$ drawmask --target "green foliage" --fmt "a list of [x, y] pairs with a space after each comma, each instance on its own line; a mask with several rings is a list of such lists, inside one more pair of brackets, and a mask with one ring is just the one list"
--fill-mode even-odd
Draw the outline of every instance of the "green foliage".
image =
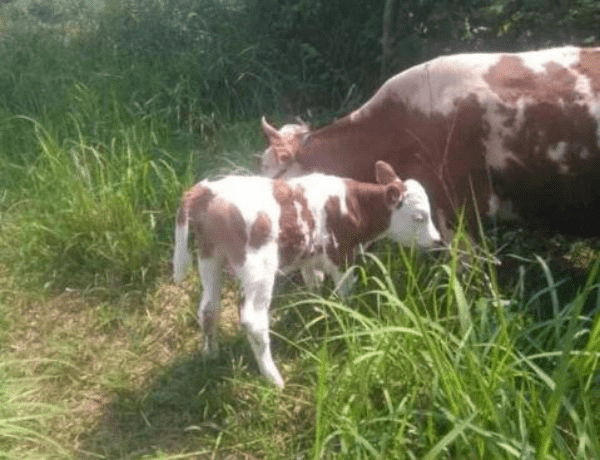
[[[353, 270], [358, 280], [354, 293], [346, 302], [327, 292], [320, 296], [289, 288], [275, 299], [273, 328], [274, 352], [287, 382], [282, 392], [262, 380], [242, 331], [235, 331], [237, 301], [226, 305], [220, 358], [206, 362], [197, 354], [198, 330], [193, 325], [194, 302], [186, 289], [163, 284], [142, 300], [143, 309], [125, 298], [115, 303], [87, 303], [80, 296], [69, 294], [47, 301], [37, 301], [4, 284], [0, 312], [12, 312], [0, 328], [10, 328], [13, 359], [1, 359], [0, 378], [0, 445], [10, 458], [79, 458], [83, 456], [113, 458], [189, 458], [232, 455], [276, 459], [299, 458], [482, 458], [596, 458], [600, 452], [597, 435], [600, 417], [598, 320], [581, 310], [590, 296], [600, 310], [600, 261], [591, 268], [586, 285], [570, 303], [559, 305], [559, 314], [544, 322], [535, 322], [524, 308], [529, 299], [512, 292], [504, 293], [495, 283], [493, 258], [487, 251], [466, 246], [457, 239], [449, 254], [427, 259], [389, 244], [379, 245], [377, 255], [367, 253]], [[554, 277], [540, 259], [540, 267], [547, 277], [547, 286], [534, 294], [552, 305], [557, 296]]]
[[[222, 76], [230, 71], [218, 66], [218, 56], [234, 51], [213, 47], [218, 31], [205, 28], [232, 23], [228, 15], [236, 13], [215, 2], [211, 11], [198, 2], [180, 2], [176, 6], [162, 2], [142, 2], [131, 12], [132, 2], [110, 2], [105, 9], [90, 10], [84, 2], [30, 3], [3, 6], [7, 38], [0, 48], [0, 55], [6, 65], [0, 73], [0, 86], [4, 89], [0, 107], [0, 199], [0, 255], [20, 276], [25, 284], [57, 289], [93, 286], [103, 288], [146, 285], [155, 278], [168, 255], [174, 211], [183, 188], [210, 171], [251, 164], [250, 154], [262, 140], [255, 124], [240, 123], [234, 128], [226, 122], [228, 118], [239, 119], [253, 96], [238, 93], [238, 103], [231, 96], [239, 87], [223, 91], [219, 85], [231, 86]], [[206, 61], [194, 62], [199, 48], [203, 47]], [[206, 27], [193, 9], [206, 13]], [[230, 149], [224, 157], [222, 148]]]
[[278, 72], [278, 77], [284, 80], [284, 102], [298, 111], [316, 106], [338, 110], [340, 102], [345, 100], [349, 90], [355, 85], [370, 89], [379, 81], [378, 57], [380, 52], [381, 22], [384, 1], [366, 2], [355, 0], [350, 1], [294, 0], [249, 0], [248, 5], [248, 15], [251, 29], [259, 34], [258, 57], [274, 69], [286, 69]]
[[283, 82], [294, 73], [281, 54], [272, 59], [265, 44], [269, 42], [264, 22], [253, 22], [255, 12], [252, 4], [248, 2], [223, 2], [212, 0], [163, 1], [137, 1], [128, 2], [116, 1], [109, 2], [106, 15], [101, 17], [98, 32], [90, 43], [89, 53], [99, 49], [109, 52], [116, 50], [127, 60], [132, 59], [146, 63], [154, 69], [160, 69], [162, 76], [161, 86], [152, 90], [185, 89], [177, 95], [185, 112], [192, 112], [197, 116], [215, 113], [221, 121], [258, 116], [271, 111], [278, 105]]

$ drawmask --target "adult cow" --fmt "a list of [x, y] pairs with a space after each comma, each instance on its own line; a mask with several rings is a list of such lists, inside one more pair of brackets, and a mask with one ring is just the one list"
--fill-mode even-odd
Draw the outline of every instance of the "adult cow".
[[378, 160], [385, 160], [396, 170], [423, 183], [428, 191], [440, 227], [448, 235], [457, 211], [464, 205], [473, 232], [476, 205], [481, 215], [517, 216], [530, 223], [577, 235], [598, 235], [598, 225], [594, 218], [600, 214], [600, 48], [563, 47], [522, 53], [465, 54], [444, 56], [413, 67], [391, 78], [360, 108], [340, 119], [317, 130], [311, 130], [305, 125], [286, 125], [279, 131], [263, 120], [263, 129], [269, 143], [262, 160], [263, 173], [272, 177], [289, 177], [313, 171], [320, 171], [374, 182], [373, 165]]

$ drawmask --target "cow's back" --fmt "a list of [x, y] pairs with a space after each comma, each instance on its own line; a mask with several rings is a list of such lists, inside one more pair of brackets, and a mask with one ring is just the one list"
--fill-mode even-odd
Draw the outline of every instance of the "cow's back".
[[598, 233], [588, 216], [600, 212], [600, 118], [600, 49], [566, 47], [512, 54], [500, 53], [466, 54], [443, 56], [411, 68], [389, 79], [366, 104], [345, 117], [309, 134], [296, 156], [296, 163], [308, 171], [317, 170], [372, 181], [372, 165], [379, 160], [387, 160], [402, 176], [415, 178], [425, 185], [437, 210], [447, 219], [465, 205], [473, 226], [476, 205], [481, 215], [493, 215], [501, 211], [506, 215], [516, 215], [529, 222], [579, 234]]

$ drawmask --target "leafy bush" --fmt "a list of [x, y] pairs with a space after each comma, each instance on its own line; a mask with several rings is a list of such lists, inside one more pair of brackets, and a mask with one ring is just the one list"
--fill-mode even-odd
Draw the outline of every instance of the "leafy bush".
[[383, 1], [367, 2], [356, 0], [349, 1], [293, 0], [251, 0], [247, 2], [250, 28], [259, 35], [258, 50], [259, 58], [277, 72], [279, 79], [283, 80], [286, 109], [299, 111], [316, 106], [337, 110], [351, 88], [356, 85], [369, 91], [379, 82], [379, 67], [381, 24]]

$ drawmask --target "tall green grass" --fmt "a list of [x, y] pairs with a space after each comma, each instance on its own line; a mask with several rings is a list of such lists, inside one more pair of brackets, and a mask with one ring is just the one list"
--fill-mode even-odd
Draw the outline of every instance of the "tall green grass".
[[[239, 165], [251, 163], [248, 141], [257, 138], [257, 134], [244, 138], [250, 127], [242, 124], [234, 128], [225, 127], [188, 152], [178, 139], [173, 139], [169, 125], [159, 118], [148, 116], [142, 118], [128, 113], [125, 106], [115, 99], [105, 108], [94, 90], [79, 84], [70, 92], [71, 108], [59, 123], [49, 122], [45, 125], [29, 117], [16, 116], [10, 121], [32, 136], [31, 145], [38, 153], [17, 161], [4, 160], [2, 165], [9, 184], [1, 211], [3, 215], [0, 249], [5, 257], [17, 271], [38, 285], [59, 288], [67, 287], [141, 285], [156, 277], [159, 268], [164, 265], [171, 242], [173, 216], [182, 190], [194, 182], [194, 176], [203, 176], [221, 169], [240, 169]], [[229, 144], [234, 149], [226, 156], [217, 156], [215, 142], [223, 149]]]
[[64, 458], [69, 455], [69, 451], [54, 439], [47, 428], [47, 422], [65, 413], [57, 405], [35, 401], [36, 393], [44, 376], [23, 375], [19, 369], [29, 366], [34, 367], [36, 363], [26, 362], [14, 362], [4, 360], [0, 362], [0, 457], [13, 459], [46, 458]]
[[[597, 432], [599, 417], [598, 359], [600, 352], [596, 338], [597, 320], [582, 314], [581, 309], [588, 296], [598, 297], [598, 261], [590, 273], [587, 285], [569, 305], [562, 306], [559, 316], [544, 323], [531, 323], [526, 312], [500, 295], [496, 287], [488, 283], [492, 274], [472, 264], [469, 274], [451, 268], [452, 262], [434, 265], [428, 273], [417, 274], [413, 263], [400, 268], [373, 258], [369, 272], [363, 276], [370, 287], [359, 293], [347, 305], [331, 299], [305, 299], [291, 309], [316, 305], [321, 312], [318, 318], [307, 326], [311, 341], [320, 336], [320, 345], [309, 344], [309, 361], [315, 360], [316, 422], [313, 458], [545, 458], [596, 458], [600, 453]], [[396, 268], [405, 273], [407, 283], [401, 293], [392, 281]], [[441, 317], [437, 312], [443, 304], [446, 313]], [[550, 296], [554, 288], [549, 284]]]
[[[32, 276], [37, 282], [58, 283], [57, 287], [95, 285], [110, 285], [144, 281], [146, 275], [157, 267], [156, 250], [160, 238], [166, 239], [166, 228], [181, 189], [180, 178], [190, 180], [189, 170], [180, 175], [175, 171], [173, 158], [162, 146], [166, 144], [166, 129], [150, 121], [138, 121], [119, 111], [121, 107], [114, 101], [116, 107], [110, 112], [104, 112], [96, 104], [91, 90], [78, 84], [73, 91], [73, 108], [59, 126], [45, 126], [30, 118], [18, 120], [34, 135], [39, 151], [36, 157], [19, 165], [9, 165], [20, 178], [18, 194], [6, 212], [4, 242], [7, 260], [12, 260], [18, 272]], [[109, 135], [89, 137], [89, 123], [105, 124], [113, 128]]]
[[[154, 280], [166, 258], [171, 238], [171, 223], [181, 190], [209, 172], [250, 166], [261, 142], [256, 109], [268, 98], [262, 91], [269, 86], [264, 81], [246, 88], [244, 79], [233, 80], [232, 66], [244, 74], [244, 64], [253, 62], [244, 29], [236, 28], [240, 9], [212, 1], [179, 3], [106, 1], [103, 7], [77, 1], [39, 3], [21, 0], [0, 9], [4, 35], [0, 57], [5, 64], [0, 72], [0, 149], [0, 214], [0, 254], [29, 286], [43, 286], [54, 289], [93, 287], [105, 289], [122, 286], [138, 287]], [[243, 120], [250, 112], [255, 115], [253, 124]]]
[[[301, 287], [278, 294], [273, 307], [274, 353], [287, 382], [282, 393], [268, 385], [260, 376], [242, 333], [225, 334], [223, 352], [218, 360], [207, 365], [195, 355], [174, 351], [169, 364], [152, 364], [167, 344], [179, 343], [188, 352], [195, 347], [189, 340], [198, 333], [191, 326], [195, 305], [181, 302], [173, 306], [173, 292], [162, 302], [160, 293], [147, 300], [144, 313], [138, 315], [107, 305], [83, 315], [92, 321], [76, 331], [48, 331], [58, 341], [50, 346], [60, 354], [37, 357], [38, 369], [52, 369], [51, 377], [17, 370], [28, 363], [4, 360], [5, 382], [20, 382], [16, 377], [32, 377], [11, 388], [0, 423], [14, 439], [27, 440], [25, 452], [42, 452], [39, 458], [77, 458], [83, 451], [92, 458], [134, 458], [142, 452], [146, 458], [193, 458], [205, 456], [238, 455], [259, 458], [390, 458], [409, 459], [500, 458], [591, 459], [599, 455], [598, 432], [600, 408], [598, 320], [581, 309], [590, 296], [600, 309], [600, 261], [595, 264], [579, 294], [554, 317], [544, 322], [534, 321], [524, 306], [530, 299], [494, 286], [493, 266], [480, 249], [467, 256], [453, 248], [448, 255], [431, 260], [388, 246], [379, 247], [378, 255], [367, 253], [354, 269], [359, 283], [347, 302], [324, 290], [323, 295], [307, 294]], [[75, 398], [100, 385], [113, 398], [97, 416], [99, 428], [79, 427], [74, 415], [56, 410], [55, 403], [18, 404], [23, 394], [55, 394], [68, 387]], [[40, 420], [63, 418], [71, 433], [52, 432]], [[557, 283], [549, 278], [547, 287], [534, 295], [551, 305]], [[26, 330], [20, 318], [12, 313], [6, 316], [12, 330]], [[52, 359], [73, 361], [67, 372], [64, 364], [52, 366]], [[70, 450], [68, 439], [79, 438], [78, 451]], [[110, 347], [107, 336], [119, 342], [118, 351]], [[9, 453], [16, 454], [16, 442], [6, 444]], [[79, 313], [71, 308], [64, 315], [65, 320]], [[45, 314], [58, 315], [63, 303], [56, 302], [59, 311], [50, 310]], [[107, 427], [102, 420], [109, 415], [111, 422]], [[94, 342], [107, 343], [105, 351]]]

